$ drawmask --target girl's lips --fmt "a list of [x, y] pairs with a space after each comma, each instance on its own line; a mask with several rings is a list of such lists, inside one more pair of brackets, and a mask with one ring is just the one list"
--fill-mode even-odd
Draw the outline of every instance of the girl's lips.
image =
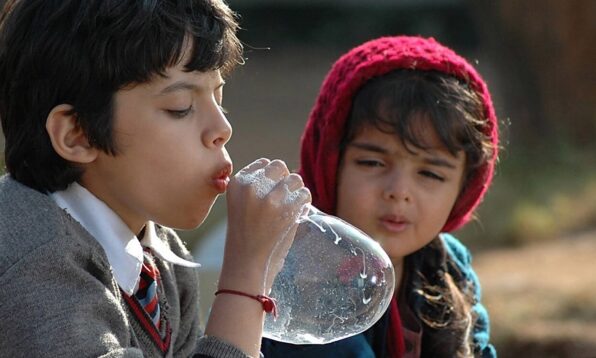
[[385, 216], [380, 219], [381, 226], [386, 230], [390, 232], [396, 233], [403, 232], [410, 224], [410, 222], [404, 218], [400, 217], [392, 216]]

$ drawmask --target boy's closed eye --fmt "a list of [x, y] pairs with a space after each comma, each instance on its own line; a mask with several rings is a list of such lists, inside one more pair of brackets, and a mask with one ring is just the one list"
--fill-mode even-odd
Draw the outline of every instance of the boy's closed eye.
[[[181, 119], [186, 117], [194, 113], [194, 107], [191, 103], [191, 105], [185, 108], [181, 109], [166, 109], [165, 111], [171, 116], [176, 119]], [[228, 114], [228, 111], [222, 105], [218, 104], [219, 109], [225, 114]]]
[[192, 104], [186, 108], [180, 109], [166, 109], [166, 112], [172, 117], [176, 119], [180, 119], [184, 118], [188, 116], [194, 112], [194, 108]]

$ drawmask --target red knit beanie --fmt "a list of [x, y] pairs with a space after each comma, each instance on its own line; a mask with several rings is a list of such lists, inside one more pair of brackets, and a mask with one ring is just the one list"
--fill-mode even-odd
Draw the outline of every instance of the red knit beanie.
[[339, 146], [344, 133], [353, 98], [360, 88], [370, 79], [398, 69], [433, 70], [453, 76], [467, 83], [473, 90], [477, 92], [483, 103], [485, 117], [487, 121], [484, 131], [491, 139], [493, 146], [493, 155], [488, 162], [475, 170], [452, 210], [442, 231], [447, 232], [458, 229], [470, 220], [474, 210], [481, 201], [492, 180], [498, 149], [498, 127], [495, 113], [487, 86], [475, 69], [464, 59], [432, 38], [399, 36], [381, 38], [367, 42], [353, 49], [339, 59], [333, 66], [323, 83], [320, 92], [305, 128], [301, 141], [301, 150], [300, 173], [306, 185], [312, 192], [313, 204], [323, 211], [332, 214], [336, 212], [336, 185], [339, 160]]

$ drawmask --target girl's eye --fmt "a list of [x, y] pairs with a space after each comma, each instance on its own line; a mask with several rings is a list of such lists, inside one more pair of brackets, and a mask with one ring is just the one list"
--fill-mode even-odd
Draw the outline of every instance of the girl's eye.
[[173, 117], [177, 119], [179, 119], [183, 118], [187, 116], [193, 112], [193, 107], [192, 105], [188, 107], [188, 108], [180, 110], [166, 110], [167, 113]]
[[360, 166], [371, 167], [384, 167], [384, 164], [380, 161], [368, 159], [364, 160], [356, 160], [356, 164]]
[[446, 179], [445, 178], [433, 172], [427, 170], [423, 170], [419, 172], [420, 174], [421, 175], [428, 178], [442, 182]]
[[222, 112], [222, 113], [227, 114], [228, 114], [228, 110], [221, 105], [218, 105], [220, 109]]

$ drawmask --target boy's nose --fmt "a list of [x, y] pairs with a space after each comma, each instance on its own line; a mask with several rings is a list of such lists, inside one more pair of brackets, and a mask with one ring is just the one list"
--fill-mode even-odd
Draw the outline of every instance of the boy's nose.
[[204, 141], [206, 146], [211, 147], [215, 147], [220, 148], [224, 146], [230, 139], [232, 134], [232, 128], [230, 124], [221, 109], [217, 107], [217, 111], [214, 114], [212, 120], [212, 124], [211, 128], [206, 131]]

